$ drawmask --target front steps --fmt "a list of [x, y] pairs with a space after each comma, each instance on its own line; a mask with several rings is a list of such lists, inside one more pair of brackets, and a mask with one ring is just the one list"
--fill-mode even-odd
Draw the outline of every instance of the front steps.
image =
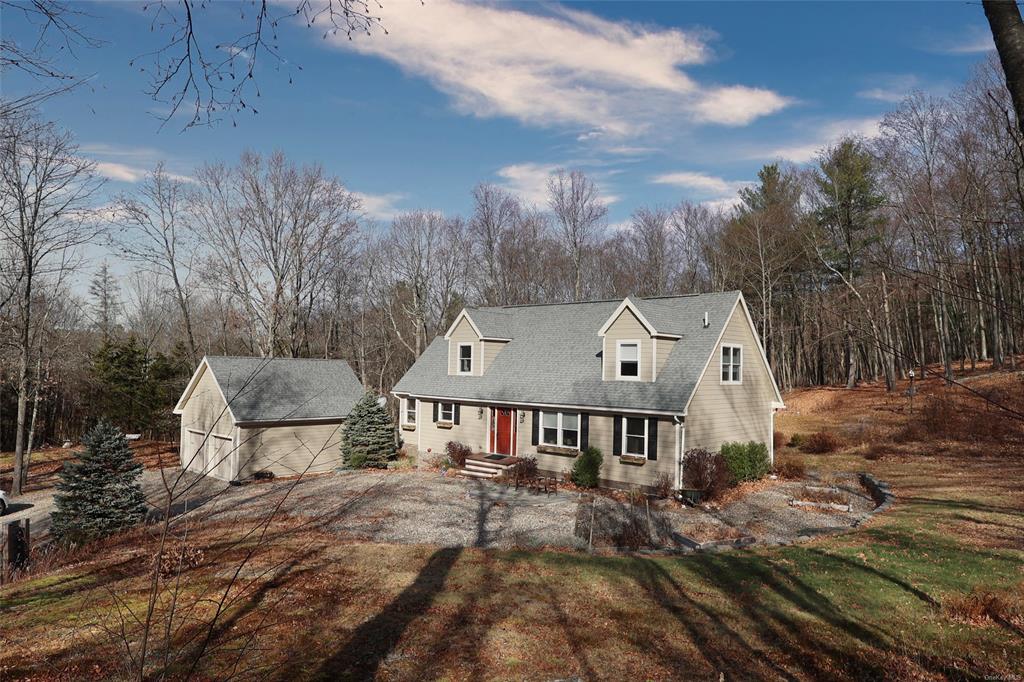
[[467, 459], [464, 467], [458, 471], [459, 475], [466, 477], [480, 479], [490, 479], [495, 478], [516, 465], [516, 461], [507, 461], [513, 458], [507, 458], [505, 463], [485, 459], [481, 457], [472, 457]]

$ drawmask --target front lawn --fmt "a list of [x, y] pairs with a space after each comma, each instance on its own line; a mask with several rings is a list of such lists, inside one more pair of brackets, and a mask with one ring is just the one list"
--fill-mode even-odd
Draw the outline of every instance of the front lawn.
[[[221, 594], [253, 538], [234, 546], [227, 544], [251, 527], [240, 523], [197, 525], [189, 542], [205, 551], [202, 564], [182, 573], [181, 603], [194, 605], [192, 620], [181, 620], [176, 646], [196, 648], [195, 633], [213, 633], [196, 673], [200, 676], [287, 679], [634, 679], [730, 679], [979, 679], [1020, 675], [1024, 651], [1024, 456], [1008, 448], [981, 449], [946, 443], [868, 459], [861, 444], [827, 455], [800, 455], [810, 467], [869, 472], [891, 483], [898, 499], [893, 508], [854, 531], [798, 545], [677, 557], [597, 557], [579, 553], [507, 551], [337, 541], [337, 536], [300, 517], [277, 520], [230, 594], [236, 600], [209, 630], [209, 597]], [[139, 612], [146, 599], [147, 540], [139, 532], [97, 556], [13, 585], [0, 592], [0, 679], [120, 675], [124, 657], [112, 632], [126, 608]], [[972, 592], [990, 592], [991, 613], [965, 613], [961, 605]], [[802, 428], [825, 428], [806, 411], [796, 416]], [[187, 673], [188, 655], [171, 672]]]

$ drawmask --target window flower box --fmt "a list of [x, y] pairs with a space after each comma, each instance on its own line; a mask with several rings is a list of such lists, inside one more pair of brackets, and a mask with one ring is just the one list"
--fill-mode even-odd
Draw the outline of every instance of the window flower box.
[[576, 448], [552, 445], [548, 444], [538, 444], [537, 448], [537, 452], [540, 453], [558, 455], [562, 456], [575, 457], [580, 454], [580, 450]]
[[406, 431], [413, 431], [417, 430], [415, 425], [406, 424], [402, 424], [401, 426], [401, 430]]
[[632, 455], [624, 454], [620, 456], [620, 461], [625, 464], [639, 465], [643, 465], [647, 462], [647, 458], [643, 456], [639, 455]]
[[452, 429], [454, 425], [453, 422], [447, 421], [439, 421], [435, 423], [436, 427], [440, 429]]

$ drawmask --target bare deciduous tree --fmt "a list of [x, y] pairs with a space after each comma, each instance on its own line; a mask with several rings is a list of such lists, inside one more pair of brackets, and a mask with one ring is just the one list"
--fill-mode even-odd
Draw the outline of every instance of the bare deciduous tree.
[[607, 206], [601, 198], [595, 184], [580, 170], [567, 171], [561, 168], [548, 180], [549, 206], [554, 214], [572, 261], [574, 278], [574, 300], [582, 299], [583, 262], [586, 248], [598, 238], [608, 211]]
[[30, 388], [31, 339], [36, 318], [34, 305], [38, 287], [47, 279], [60, 279], [72, 262], [76, 248], [90, 241], [98, 234], [90, 205], [91, 197], [100, 184], [93, 175], [93, 163], [81, 157], [70, 134], [32, 116], [20, 115], [0, 120], [0, 238], [15, 254], [14, 266], [18, 272], [15, 297], [18, 307], [15, 324], [18, 350], [17, 408], [13, 494], [19, 495], [28, 476], [24, 457], [26, 441], [27, 410]]

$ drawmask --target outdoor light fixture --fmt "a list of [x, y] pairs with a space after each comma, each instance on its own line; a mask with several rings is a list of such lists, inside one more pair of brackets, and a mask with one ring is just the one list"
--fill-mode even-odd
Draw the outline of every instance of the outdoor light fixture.
[[521, 424], [525, 423], [525, 412], [520, 410], [519, 415], [519, 423]]
[[482, 406], [478, 406], [478, 419], [483, 419], [484, 414], [484, 410]]

